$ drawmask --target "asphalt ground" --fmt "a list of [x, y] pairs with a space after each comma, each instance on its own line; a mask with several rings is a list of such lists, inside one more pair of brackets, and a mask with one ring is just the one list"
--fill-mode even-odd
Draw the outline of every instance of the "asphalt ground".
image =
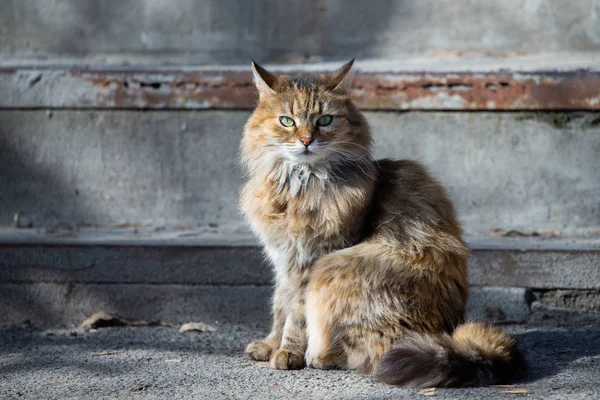
[[[310, 369], [295, 371], [278, 371], [270, 369], [267, 364], [246, 360], [242, 350], [250, 340], [264, 336], [268, 327], [263, 325], [217, 325], [218, 331], [211, 333], [179, 332], [178, 327], [137, 327], [107, 328], [89, 331], [76, 330], [34, 331], [22, 328], [0, 329], [0, 399], [164, 399], [414, 399], [427, 397], [416, 389], [391, 387], [349, 371], [326, 371]], [[519, 398], [542, 399], [600, 399], [600, 326], [558, 327], [548, 324], [543, 326], [512, 325], [504, 327], [517, 335], [532, 369], [528, 380], [509, 387], [491, 387], [460, 389], [441, 389], [425, 393], [440, 399], [496, 399]]]

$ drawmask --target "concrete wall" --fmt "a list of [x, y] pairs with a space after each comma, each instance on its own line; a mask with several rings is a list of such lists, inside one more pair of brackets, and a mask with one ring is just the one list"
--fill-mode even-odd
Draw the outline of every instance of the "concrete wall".
[[422, 52], [474, 51], [493, 52], [537, 52], [579, 50], [600, 50], [600, 2], [593, 0], [380, 0], [376, 1], [306, 0], [277, 1], [273, 0], [240, 1], [236, 0], [150, 0], [137, 2], [117, 0], [4, 0], [0, 14], [0, 58], [20, 57], [31, 58], [83, 57], [121, 61], [143, 56], [155, 64], [159, 58], [177, 63], [225, 64], [246, 64], [249, 57], [265, 62], [290, 62], [357, 58], [401, 58], [403, 53]]
[[[242, 179], [236, 156], [243, 125], [249, 114], [244, 111], [167, 112], [103, 111], [14, 111], [0, 111], [0, 224], [9, 224], [16, 212], [23, 212], [37, 226], [47, 226], [58, 222], [106, 224], [128, 222], [155, 224], [240, 224], [241, 219], [236, 210], [237, 196]], [[410, 158], [423, 161], [448, 189], [469, 234], [488, 234], [495, 228], [528, 232], [535, 230], [588, 231], [600, 229], [600, 127], [598, 114], [471, 113], [417, 112], [399, 113], [366, 113], [375, 135], [377, 157]]]

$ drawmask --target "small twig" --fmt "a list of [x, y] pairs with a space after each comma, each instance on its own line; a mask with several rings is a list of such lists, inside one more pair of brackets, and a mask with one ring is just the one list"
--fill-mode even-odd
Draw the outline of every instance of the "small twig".
[[120, 353], [117, 351], [104, 351], [102, 352], [93, 352], [89, 354], [92, 356], [106, 356], [118, 354]]
[[564, 354], [569, 353], [573, 350], [567, 349], [563, 349], [565, 350], [560, 350], [547, 354], [551, 356]]
[[499, 393], [510, 394], [524, 394], [533, 393], [533, 391], [529, 389], [512, 389], [508, 390], [502, 391]]

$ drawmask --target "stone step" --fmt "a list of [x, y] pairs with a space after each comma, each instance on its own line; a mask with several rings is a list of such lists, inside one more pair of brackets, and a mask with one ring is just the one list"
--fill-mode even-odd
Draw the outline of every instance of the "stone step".
[[280, 3], [264, 0], [241, 2], [233, 0], [214, 0], [198, 2], [183, 0], [144, 2], [132, 5], [118, 0], [47, 0], [42, 3], [18, 0], [5, 0], [0, 18], [0, 58], [14, 57], [38, 59], [52, 59], [60, 56], [129, 63], [140, 57], [151, 62], [209, 64], [243, 64], [251, 57], [261, 61], [288, 63], [309, 60], [337, 60], [353, 58], [402, 58], [401, 54], [427, 52], [446, 54], [457, 52], [473, 52], [507, 54], [518, 52], [600, 50], [600, 6], [593, 0], [496, 1], [492, 0], [478, 1], [432, 0], [410, 1], [389, 0], [375, 4], [358, 0], [341, 2], [334, 0], [292, 0]]
[[[193, 319], [238, 322], [262, 321], [268, 319], [268, 307], [272, 278], [269, 268], [263, 261], [255, 241], [250, 236], [215, 233], [214, 228], [192, 229], [162, 229], [139, 227], [103, 229], [81, 228], [49, 231], [0, 229], [0, 304], [4, 317], [0, 325], [18, 325], [27, 320], [37, 327], [73, 326], [95, 311], [104, 310], [132, 319], [161, 320], [173, 323], [185, 322]], [[471, 292], [468, 311], [469, 317], [478, 319], [501, 318], [508, 321], [525, 321], [547, 315], [559, 320], [564, 313], [576, 315], [578, 320], [595, 321], [600, 290], [600, 241], [599, 237], [579, 238], [539, 238], [474, 238], [468, 241], [473, 251], [469, 259]], [[580, 296], [581, 300], [556, 311], [562, 299]], [[530, 307], [537, 294], [539, 298], [534, 313]]]
[[[144, 227], [118, 228], [80, 228], [65, 227], [56, 229], [37, 230], [33, 229], [0, 229], [0, 281], [14, 283], [40, 282], [53, 283], [95, 283], [220, 285], [271, 285], [272, 278], [256, 241], [249, 235], [218, 232], [218, 228], [181, 229]], [[466, 238], [472, 252], [470, 258], [470, 284], [476, 286], [519, 287], [537, 289], [600, 289], [600, 236], [592, 236], [585, 238], [512, 237], [496, 238]]]

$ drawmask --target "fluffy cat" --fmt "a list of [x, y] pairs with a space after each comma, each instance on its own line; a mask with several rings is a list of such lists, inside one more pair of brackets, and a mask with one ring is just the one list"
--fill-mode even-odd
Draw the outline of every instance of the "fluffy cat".
[[468, 249], [461, 237], [461, 229], [445, 190], [415, 161], [374, 160], [371, 155], [371, 135], [366, 121], [348, 96], [353, 60], [334, 73], [295, 79], [286, 75], [276, 76], [252, 62], [254, 78], [260, 96], [258, 105], [246, 125], [240, 151], [248, 177], [240, 197], [240, 207], [263, 244], [275, 272], [272, 331], [266, 339], [251, 342], [245, 351], [249, 358], [269, 362], [274, 369], [296, 369], [306, 366], [323, 369], [340, 368], [375, 374], [376, 379], [393, 384], [424, 387], [463, 386], [505, 383], [525, 376], [527, 367], [514, 339], [493, 326], [476, 323], [462, 324], [468, 289], [467, 276]]

